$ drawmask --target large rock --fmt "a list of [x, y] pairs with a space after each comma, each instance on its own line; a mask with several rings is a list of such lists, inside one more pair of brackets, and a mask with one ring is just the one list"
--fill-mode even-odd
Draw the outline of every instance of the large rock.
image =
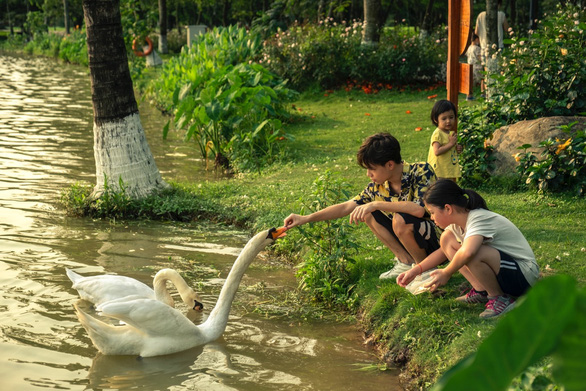
[[527, 143], [533, 146], [527, 150], [536, 152], [539, 157], [543, 149], [538, 147], [539, 143], [553, 137], [557, 137], [561, 139], [567, 139], [568, 135], [560, 129], [560, 127], [578, 120], [578, 124], [574, 125], [573, 129], [586, 129], [586, 117], [549, 117], [532, 120], [522, 121], [511, 125], [505, 126], [495, 131], [492, 139], [487, 142], [494, 147], [494, 155], [496, 158], [496, 166], [494, 174], [501, 175], [512, 173], [518, 164], [513, 156], [523, 151], [517, 148]]

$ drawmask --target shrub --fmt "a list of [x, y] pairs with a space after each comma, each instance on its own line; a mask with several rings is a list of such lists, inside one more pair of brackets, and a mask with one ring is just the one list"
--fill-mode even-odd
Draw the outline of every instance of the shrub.
[[540, 142], [540, 147], [544, 148], [540, 159], [532, 152], [526, 152], [531, 145], [527, 144], [520, 147], [525, 152], [517, 154], [516, 158], [520, 163], [517, 169], [521, 176], [526, 178], [526, 183], [535, 186], [541, 191], [549, 190], [554, 191], [575, 191], [580, 195], [584, 195], [586, 188], [586, 129], [572, 129], [576, 122], [560, 128], [568, 135], [568, 139], [551, 139]]
[[66, 62], [78, 64], [86, 66], [89, 64], [88, 59], [86, 39], [86, 35], [84, 30], [75, 29], [70, 34], [63, 37], [60, 43], [58, 57]]
[[489, 77], [489, 85], [494, 93], [491, 97], [492, 103], [508, 114], [509, 122], [548, 116], [585, 114], [586, 108], [586, 40], [584, 32], [586, 28], [586, 14], [570, 4], [565, 7], [558, 5], [558, 11], [539, 22], [538, 29], [530, 32], [527, 37], [513, 37], [506, 42], [511, 44], [510, 48], [504, 51], [500, 63], [500, 73]]
[[[308, 245], [311, 250], [304, 256], [304, 260], [299, 266], [298, 273], [300, 288], [308, 290], [313, 297], [317, 300], [338, 305], [351, 306], [355, 300], [353, 292], [354, 284], [350, 277], [349, 266], [355, 263], [354, 257], [357, 253], [359, 246], [350, 236], [351, 226], [347, 219], [338, 219], [316, 223], [311, 223], [297, 227], [302, 240], [294, 240], [298, 243]], [[313, 192], [302, 200], [303, 207], [301, 213], [311, 213], [337, 203], [350, 199], [349, 185], [334, 177], [331, 171], [327, 170], [313, 182]]]
[[[283, 132], [282, 121], [290, 118], [285, 103], [293, 99], [296, 93], [285, 87], [285, 83], [262, 66], [253, 62], [254, 57], [259, 53], [261, 42], [258, 35], [248, 33], [243, 29], [232, 26], [226, 29], [218, 28], [199, 36], [190, 48], [184, 48], [180, 55], [169, 60], [164, 67], [162, 75], [150, 85], [147, 92], [150, 97], [156, 98], [160, 107], [174, 113], [174, 128], [184, 130], [186, 140], [195, 139], [204, 159], [211, 152], [216, 165], [225, 168], [231, 167], [241, 171], [258, 170], [265, 165], [273, 162], [282, 151], [280, 142], [292, 137]], [[165, 136], [169, 129], [169, 123], [164, 130]]]
[[354, 79], [356, 84], [367, 81], [374, 84], [410, 84], [422, 82], [434, 82], [439, 79], [445, 58], [446, 47], [444, 39], [440, 39], [438, 35], [421, 38], [412, 30], [400, 25], [384, 29], [379, 44], [375, 46], [361, 44], [362, 36], [362, 26], [359, 22], [349, 23], [343, 22], [338, 24], [329, 19], [325, 23], [301, 25], [294, 25], [286, 31], [279, 31], [265, 42], [261, 63], [282, 77], [289, 80], [294, 88], [303, 89], [315, 86], [326, 89], [339, 87]]

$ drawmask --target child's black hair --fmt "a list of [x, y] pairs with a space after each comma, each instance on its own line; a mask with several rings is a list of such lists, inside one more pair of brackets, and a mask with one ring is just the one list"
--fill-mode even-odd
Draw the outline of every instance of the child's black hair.
[[438, 100], [434, 105], [431, 112], [431, 120], [434, 125], [438, 126], [438, 117], [443, 113], [452, 110], [457, 118], [457, 109], [455, 105], [451, 101], [447, 100]]
[[479, 39], [479, 37], [476, 33], [472, 33], [471, 42], [473, 42], [477, 39]]
[[448, 179], [439, 179], [428, 188], [423, 197], [425, 203], [433, 205], [438, 208], [443, 209], [446, 204], [455, 205], [468, 210], [479, 209], [488, 209], [486, 202], [477, 192], [469, 189], [463, 189], [453, 181]]
[[370, 136], [364, 140], [357, 153], [357, 160], [359, 165], [364, 168], [370, 169], [377, 165], [381, 166], [385, 165], [388, 161], [392, 161], [398, 164], [402, 162], [400, 149], [400, 145], [397, 139], [388, 133], [379, 133]]

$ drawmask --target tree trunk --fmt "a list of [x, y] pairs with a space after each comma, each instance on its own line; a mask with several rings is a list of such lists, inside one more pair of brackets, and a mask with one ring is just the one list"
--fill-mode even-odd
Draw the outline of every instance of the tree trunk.
[[64, 12], [64, 24], [65, 32], [68, 36], [70, 33], [70, 25], [69, 21], [68, 4], [68, 0], [63, 0]]
[[379, 41], [380, 37], [379, 30], [379, 14], [381, 7], [381, 0], [363, 0], [364, 8], [364, 24], [363, 29], [362, 44], [373, 45], [377, 45]]
[[432, 28], [432, 18], [431, 14], [433, 9], [434, 4], [434, 0], [428, 0], [428, 2], [424, 16], [421, 26], [421, 30], [420, 34], [422, 38], [426, 37], [431, 30]]
[[166, 0], [158, 0], [159, 8], [159, 37], [158, 48], [160, 53], [166, 54], [168, 53], [167, 34], [167, 4]]
[[517, 17], [517, 13], [516, 11], [517, 7], [516, 4], [516, 0], [510, 0], [509, 4], [510, 4], [509, 16], [508, 21], [509, 19], [509, 25], [513, 27], [518, 25]]
[[121, 182], [129, 197], [138, 198], [146, 196], [154, 191], [168, 186], [162, 179], [149, 147], [140, 119], [129, 70], [126, 50], [122, 30], [119, 4], [119, 0], [83, 0], [83, 8], [87, 34], [88, 55], [94, 114], [94, 152], [96, 167], [96, 185], [92, 195], [97, 198], [102, 194], [106, 183], [109, 188], [119, 191]]

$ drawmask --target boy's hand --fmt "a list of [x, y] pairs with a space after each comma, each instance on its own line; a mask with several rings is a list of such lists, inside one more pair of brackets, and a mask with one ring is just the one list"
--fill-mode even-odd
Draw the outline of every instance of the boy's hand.
[[305, 217], [297, 214], [291, 214], [286, 218], [284, 220], [284, 227], [288, 229], [292, 228], [296, 226], [305, 224], [304, 218]]
[[372, 209], [372, 203], [368, 203], [366, 204], [360, 205], [355, 208], [351, 213], [349, 219], [350, 224], [358, 224], [365, 221], [367, 215], [371, 213], [375, 209]]

